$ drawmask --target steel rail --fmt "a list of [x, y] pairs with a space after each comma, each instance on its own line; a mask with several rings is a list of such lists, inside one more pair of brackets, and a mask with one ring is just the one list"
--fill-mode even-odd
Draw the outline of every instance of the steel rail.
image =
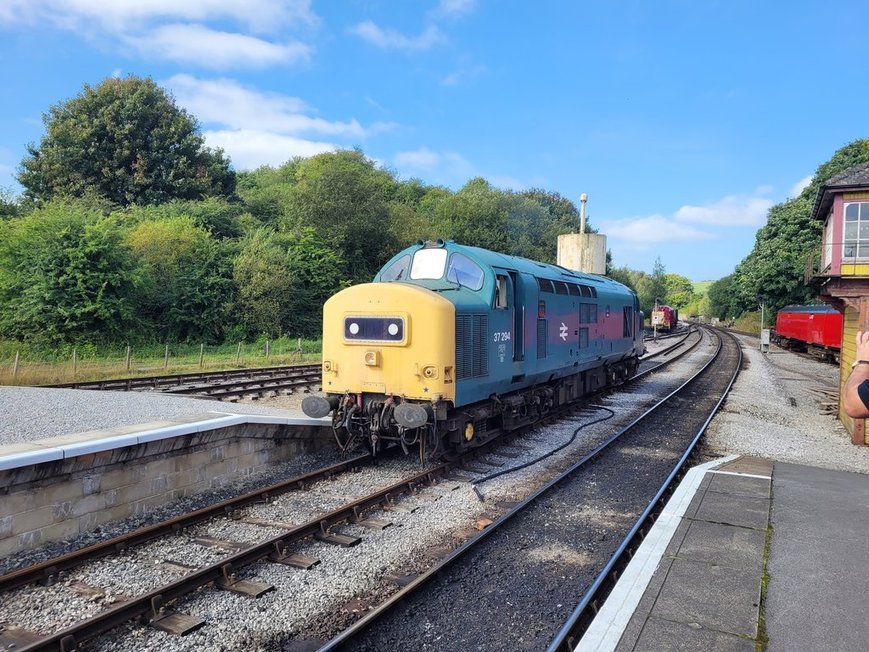
[[471, 551], [481, 542], [485, 540], [555, 487], [593, 460], [617, 440], [691, 385], [714, 363], [718, 355], [718, 352], [680, 386], [603, 442], [553, 479], [540, 487], [496, 520], [486, 529], [475, 535], [429, 570], [423, 573], [362, 618], [319, 648], [318, 652], [329, 652], [343, 649], [360, 636], [371, 626], [408, 596], [420, 589]]
[[155, 389], [165, 386], [183, 385], [198, 381], [206, 381], [210, 379], [233, 378], [242, 378], [256, 376], [267, 376], [294, 370], [320, 370], [320, 364], [307, 364], [305, 365], [287, 365], [279, 366], [192, 373], [184, 374], [134, 377], [115, 379], [108, 379], [93, 381], [78, 381], [67, 383], [46, 385], [42, 387], [85, 389], [112, 390], [130, 391], [137, 388], [150, 388]]
[[432, 484], [437, 477], [444, 475], [452, 468], [452, 464], [444, 464], [417, 474], [343, 506], [259, 543], [250, 546], [228, 556], [215, 563], [193, 571], [176, 581], [135, 597], [18, 649], [18, 652], [55, 651], [67, 652], [83, 642], [137, 617], [143, 617], [148, 621], [159, 616], [168, 603], [212, 582], [231, 577], [241, 568], [271, 556], [278, 559], [285, 555], [287, 546], [328, 529], [336, 524], [359, 518], [362, 513], [399, 495], [414, 492], [423, 484]]
[[235, 497], [199, 509], [181, 516], [135, 530], [126, 534], [35, 564], [0, 575], [0, 594], [21, 586], [37, 582], [50, 584], [59, 573], [76, 567], [86, 562], [137, 546], [159, 537], [238, 509], [245, 506], [262, 502], [272, 496], [303, 488], [307, 484], [345, 472], [371, 460], [370, 454], [366, 454]]
[[[680, 477], [699, 441], [726, 398], [740, 371], [743, 359], [741, 347], [735, 337], [726, 333], [738, 350], [737, 364], [722, 394], [705, 421], [698, 430], [684, 453], [648, 505], [584, 595], [562, 628], [547, 648], [547, 652], [571, 651], [576, 645], [584, 628], [580, 629], [579, 625], [587, 619], [589, 607], [598, 600], [608, 578], [614, 586], [615, 578], [610, 575], [622, 559], [626, 551], [631, 549], [645, 537], [642, 531], [644, 527], [654, 522], [666, 502], [662, 499], [676, 479]], [[719, 348], [710, 364], [716, 359], [723, 349], [720, 333], [725, 331], [718, 331]]]

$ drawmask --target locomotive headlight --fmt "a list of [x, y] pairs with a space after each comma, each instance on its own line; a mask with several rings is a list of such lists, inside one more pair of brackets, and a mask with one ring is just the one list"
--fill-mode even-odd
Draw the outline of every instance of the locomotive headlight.
[[328, 373], [333, 371], [337, 369], [336, 368], [333, 362], [326, 359], [323, 363], [323, 371]]
[[364, 361], [367, 366], [379, 366], [379, 352], [375, 350], [370, 350], [365, 352]]
[[422, 375], [426, 378], [437, 378], [437, 367], [429, 365], [431, 366], [425, 366], [422, 371]]

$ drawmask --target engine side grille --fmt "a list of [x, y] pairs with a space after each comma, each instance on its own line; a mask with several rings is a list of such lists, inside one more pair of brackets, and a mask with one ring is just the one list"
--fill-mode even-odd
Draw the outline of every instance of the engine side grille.
[[488, 315], [484, 314], [457, 315], [455, 332], [456, 336], [456, 374], [457, 380], [480, 377], [488, 375]]

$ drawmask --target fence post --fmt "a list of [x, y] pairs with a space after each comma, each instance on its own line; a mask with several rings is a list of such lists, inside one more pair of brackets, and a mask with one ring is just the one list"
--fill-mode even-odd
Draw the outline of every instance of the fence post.
[[236, 361], [237, 366], [240, 362], [241, 351], [242, 347], [242, 343], [240, 341], [237, 346]]
[[77, 373], [77, 349], [75, 348], [74, 347], [72, 356], [73, 368], [73, 379], [74, 379]]
[[168, 369], [169, 355], [169, 347], [166, 343], [165, 350], [164, 365], [164, 369]]
[[132, 350], [130, 345], [127, 345], [126, 350], [126, 369], [128, 372], [131, 370], [131, 366]]
[[204, 344], [203, 342], [200, 346], [199, 365], [200, 368], [204, 367], [203, 366], [204, 348]]
[[266, 340], [265, 345], [265, 357], [267, 361], [270, 355], [269, 340]]
[[14, 363], [13, 368], [12, 379], [14, 384], [17, 377], [19, 365], [19, 351], [16, 351]]

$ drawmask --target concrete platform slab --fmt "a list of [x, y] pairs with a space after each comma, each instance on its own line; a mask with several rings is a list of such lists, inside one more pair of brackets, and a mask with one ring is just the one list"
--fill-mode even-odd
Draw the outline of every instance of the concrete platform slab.
[[753, 640], [726, 633], [707, 629], [700, 626], [662, 620], [656, 618], [650, 620], [644, 629], [642, 634], [633, 649], [637, 652], [660, 652], [664, 650], [671, 652], [688, 652], [709, 651], [713, 650], [717, 652], [755, 652], [755, 644]]

